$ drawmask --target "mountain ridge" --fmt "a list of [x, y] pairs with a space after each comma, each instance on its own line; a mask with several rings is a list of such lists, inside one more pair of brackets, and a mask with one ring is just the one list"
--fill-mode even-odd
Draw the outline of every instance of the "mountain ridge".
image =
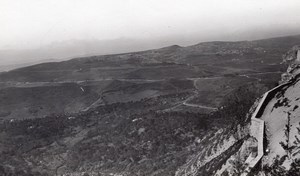
[[[17, 59], [24, 58], [28, 61], [23, 62], [22, 60], [22, 64], [27, 65], [31, 65], [32, 62], [36, 62], [37, 58], [51, 59], [54, 58], [59, 61], [62, 60], [68, 60], [73, 58], [82, 57], [89, 57], [97, 55], [109, 55], [133, 53], [143, 52], [151, 50], [157, 50], [155, 49], [146, 49], [147, 47], [143, 49], [138, 49], [141, 51], [135, 51], [129, 50], [125, 52], [120, 51], [109, 54], [109, 53], [106, 54], [101, 52], [97, 54], [97, 52], [95, 53], [96, 50], [92, 52], [91, 52], [87, 50], [87, 54], [75, 54], [67, 56], [69, 54], [64, 54], [60, 56], [58, 55], [44, 54], [44, 57], [42, 53], [39, 50], [39, 54], [34, 55], [29, 52], [25, 51], [18, 54], [17, 54], [19, 51], [6, 50], [2, 52], [0, 50], [0, 58], [3, 58], [3, 64], [5, 60], [11, 61], [8, 63], [4, 65], [13, 65], [15, 66], [10, 66], [10, 68], [21, 68], [15, 64], [20, 64], [21, 62], [16, 63], [12, 63], [11, 60], [15, 60]], [[218, 41], [202, 42], [191, 45], [186, 46], [184, 47], [189, 47], [197, 45], [203, 45], [215, 42], [216, 43], [220, 43], [225, 42], [229, 43], [242, 42], [261, 42], [265, 40], [271, 40], [269, 39], [277, 40], [285, 38], [296, 38], [300, 36], [298, 35], [291, 35], [293, 36], [272, 37], [273, 38], [255, 40], [251, 41], [252, 40], [238, 41]], [[67, 53], [69, 53], [76, 50], [77, 49], [73, 49], [69, 48]], [[2, 71], [7, 71], [12, 69], [7, 68], [3, 68]], [[164, 47], [163, 48], [171, 47], [168, 45]], [[60, 53], [57, 51], [52, 51], [55, 53]], [[49, 48], [58, 48], [53, 46]], [[65, 46], [64, 44], [60, 44], [61, 46]], [[101, 50], [101, 47], [97, 49], [97, 50]], [[93, 46], [90, 44], [88, 44], [88, 46]], [[154, 47], [149, 47], [152, 48], [156, 48]], [[31, 63], [27, 62], [30, 61]], [[12, 55], [17, 55], [15, 56]]]

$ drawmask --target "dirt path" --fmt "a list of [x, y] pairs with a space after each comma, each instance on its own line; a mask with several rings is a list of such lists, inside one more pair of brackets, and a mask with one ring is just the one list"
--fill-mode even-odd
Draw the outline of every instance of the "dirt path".
[[183, 105], [193, 107], [205, 109], [216, 110], [218, 109], [214, 107], [205, 106], [196, 104], [194, 104], [188, 103], [184, 102]]

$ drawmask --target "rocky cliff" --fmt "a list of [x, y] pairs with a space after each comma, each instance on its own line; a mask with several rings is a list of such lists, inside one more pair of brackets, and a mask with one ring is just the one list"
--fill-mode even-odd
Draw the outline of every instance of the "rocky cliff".
[[[279, 81], [279, 85], [264, 93], [254, 104], [248, 114], [248, 120], [251, 116], [251, 121], [242, 127], [237, 128], [235, 132], [226, 133], [222, 133], [221, 137], [214, 139], [218, 145], [218, 150], [210, 156], [202, 156], [203, 151], [199, 151], [199, 154], [191, 159], [184, 167], [177, 171], [177, 175], [223, 175], [243, 176], [250, 175], [269, 175], [267, 176], [280, 175], [295, 176], [300, 174], [300, 107], [300, 46], [295, 46], [283, 55], [283, 63], [287, 65], [287, 71], [282, 74], [282, 80]], [[227, 138], [232, 140], [224, 140], [222, 136], [228, 136]]]
[[[270, 175], [268, 176], [277, 175], [300, 175], [300, 117], [300, 108], [299, 110], [300, 101], [300, 46], [295, 46], [287, 52], [283, 57], [283, 63], [287, 64], [287, 71], [283, 74], [278, 86], [266, 92], [261, 100], [254, 113], [255, 117], [252, 116], [250, 135], [259, 141], [257, 147], [258, 153], [264, 154], [257, 159], [256, 163], [246, 162], [248, 168], [244, 171], [243, 175]], [[260, 132], [255, 123], [258, 118], [264, 125], [264, 131]], [[259, 147], [259, 142], [261, 142], [262, 147]], [[249, 146], [250, 149], [253, 146]], [[249, 167], [252, 164], [251, 169]]]
[[280, 83], [285, 83], [289, 81], [293, 78], [300, 73], [300, 46], [298, 45], [296, 45], [286, 53], [283, 57], [283, 63], [288, 65], [288, 68], [286, 73], [282, 74], [282, 81], [281, 79]]

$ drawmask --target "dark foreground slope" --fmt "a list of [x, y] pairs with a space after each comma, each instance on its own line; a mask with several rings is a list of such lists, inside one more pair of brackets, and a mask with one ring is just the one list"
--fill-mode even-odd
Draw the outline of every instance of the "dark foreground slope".
[[[202, 161], [206, 164], [200, 167], [199, 173], [215, 173], [216, 169], [221, 167], [228, 158], [239, 149], [243, 140], [238, 138], [236, 125], [244, 123], [247, 112], [257, 95], [247, 97], [242, 95], [250, 91], [246, 88], [247, 92], [239, 92], [231, 97], [239, 97], [227, 102], [223, 109], [209, 115], [186, 110], [178, 112], [164, 111], [191, 94], [189, 93], [178, 93], [140, 100], [136, 102], [116, 103], [96, 107], [85, 112], [66, 115], [54, 115], [42, 118], [11, 121], [6, 121], [0, 125], [0, 174], [25, 175], [82, 175], [86, 174], [93, 175], [162, 175], [174, 175], [178, 169], [187, 169], [195, 163], [192, 158]], [[258, 88], [252, 88], [252, 92]], [[219, 159], [213, 159], [216, 155]], [[218, 148], [223, 147], [224, 151]]]

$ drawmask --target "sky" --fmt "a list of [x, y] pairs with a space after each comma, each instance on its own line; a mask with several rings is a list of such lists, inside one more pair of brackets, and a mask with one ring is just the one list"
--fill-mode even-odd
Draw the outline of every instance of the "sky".
[[300, 0], [0, 0], [0, 50], [15, 49], [30, 49], [48, 45], [57, 42], [77, 40], [99, 40], [103, 41], [107, 40], [130, 39], [145, 41], [166, 41], [170, 43], [182, 45], [187, 45], [203, 41], [220, 40], [247, 40], [294, 34], [300, 34]]

